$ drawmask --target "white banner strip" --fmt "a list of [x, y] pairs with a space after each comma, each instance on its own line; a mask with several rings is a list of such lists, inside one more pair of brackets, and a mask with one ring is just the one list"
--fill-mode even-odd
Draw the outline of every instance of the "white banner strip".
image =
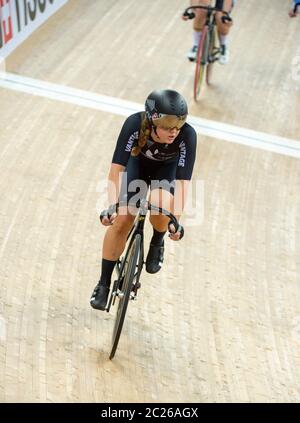
[[[0, 87], [42, 97], [103, 111], [124, 116], [128, 116], [133, 113], [143, 110], [144, 106], [140, 104], [89, 92], [73, 88], [46, 82], [8, 73], [3, 73], [0, 77]], [[187, 120], [195, 129], [200, 134], [218, 139], [240, 144], [296, 158], [300, 158], [300, 140], [295, 140], [277, 136], [240, 127], [191, 116]]]

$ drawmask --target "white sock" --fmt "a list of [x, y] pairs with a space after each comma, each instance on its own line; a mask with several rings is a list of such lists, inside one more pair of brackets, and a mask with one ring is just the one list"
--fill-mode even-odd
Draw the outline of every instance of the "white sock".
[[202, 31], [198, 31], [194, 30], [193, 33], [193, 41], [194, 45], [193, 43], [194, 46], [198, 46], [199, 44], [202, 33]]
[[219, 36], [220, 42], [220, 44], [226, 46], [228, 46], [228, 36], [226, 35], [221, 35]]

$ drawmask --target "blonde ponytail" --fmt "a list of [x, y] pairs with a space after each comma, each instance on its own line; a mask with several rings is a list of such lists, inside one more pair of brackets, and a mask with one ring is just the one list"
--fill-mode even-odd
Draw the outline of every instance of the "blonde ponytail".
[[148, 139], [149, 139], [151, 131], [151, 127], [145, 112], [142, 112], [141, 117], [141, 127], [138, 142], [138, 144], [132, 148], [131, 155], [135, 157], [139, 155], [142, 149], [146, 144]]

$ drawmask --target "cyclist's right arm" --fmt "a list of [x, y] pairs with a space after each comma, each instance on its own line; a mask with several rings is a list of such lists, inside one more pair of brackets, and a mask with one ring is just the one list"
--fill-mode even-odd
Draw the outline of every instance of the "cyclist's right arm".
[[126, 167], [118, 164], [112, 163], [109, 171], [108, 180], [108, 202], [110, 205], [114, 205], [118, 203], [118, 200], [121, 186], [122, 172], [124, 172], [125, 168]]
[[109, 207], [101, 212], [100, 216], [100, 220], [103, 225], [106, 226], [112, 225], [117, 215], [117, 211], [118, 199], [120, 190], [120, 186], [121, 174], [125, 168], [124, 166], [112, 163], [109, 172], [107, 184], [108, 201]]
[[112, 163], [119, 164], [126, 167], [128, 161], [133, 147], [135, 143], [138, 138], [141, 124], [141, 113], [135, 113], [127, 118], [124, 123], [119, 135], [113, 156]]
[[124, 123], [119, 135], [113, 156], [108, 177], [108, 204], [110, 205], [109, 209], [103, 211], [100, 216], [101, 222], [105, 225], [111, 225], [116, 216], [116, 212], [112, 213], [115, 210], [111, 207], [118, 203], [119, 195], [121, 187], [122, 173], [125, 169], [130, 156], [133, 145], [138, 136], [141, 120], [139, 112], [128, 117]]

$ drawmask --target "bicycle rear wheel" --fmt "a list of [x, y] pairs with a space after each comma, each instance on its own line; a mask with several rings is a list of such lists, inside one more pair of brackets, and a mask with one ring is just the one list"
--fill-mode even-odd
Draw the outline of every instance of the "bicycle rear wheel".
[[111, 350], [109, 358], [113, 359], [118, 345], [125, 318], [126, 313], [131, 291], [132, 290], [135, 273], [139, 255], [141, 242], [141, 235], [137, 234], [126, 255], [125, 263], [123, 269], [123, 275], [119, 275], [119, 278], [125, 277], [124, 278], [121, 289], [118, 293], [118, 300], [119, 300], [116, 314], [114, 327], [113, 331], [112, 342]]
[[196, 63], [195, 73], [194, 80], [194, 98], [196, 102], [199, 98], [200, 94], [203, 80], [207, 63], [207, 47], [206, 49], [208, 32], [207, 26], [204, 26], [199, 43], [198, 48]]

